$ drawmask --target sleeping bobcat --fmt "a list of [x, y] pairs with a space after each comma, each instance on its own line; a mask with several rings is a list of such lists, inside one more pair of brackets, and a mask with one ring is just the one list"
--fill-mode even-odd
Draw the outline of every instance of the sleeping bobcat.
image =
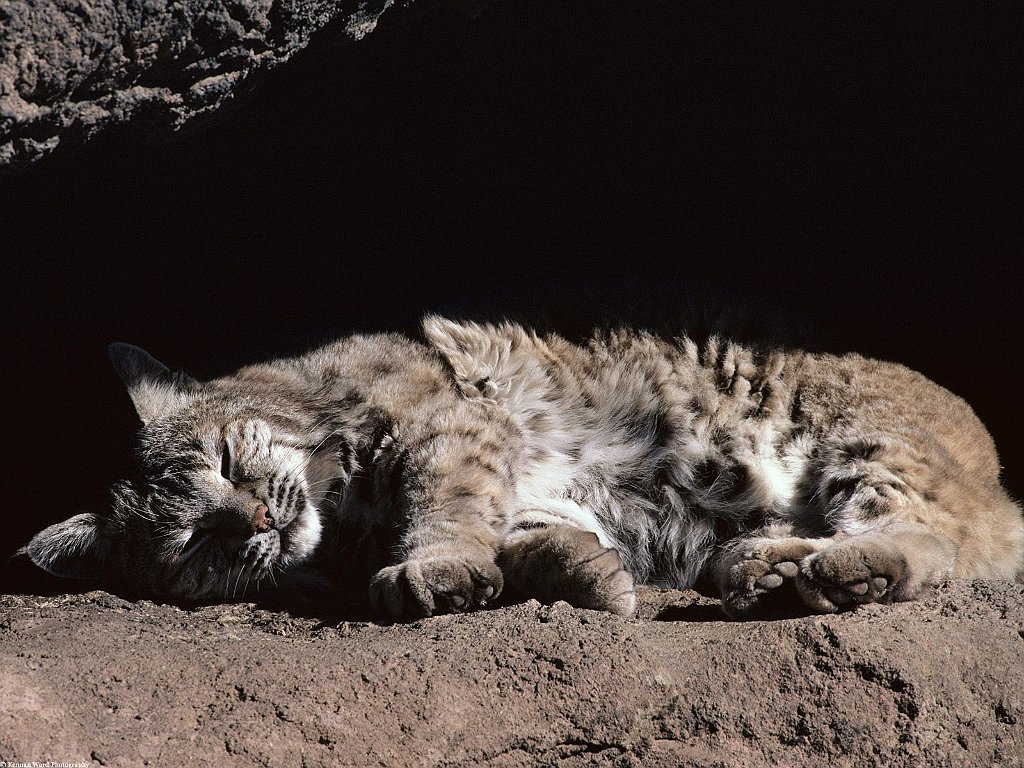
[[396, 335], [353, 336], [294, 359], [256, 365], [205, 384], [171, 371], [135, 346], [113, 344], [109, 352], [142, 421], [137, 454], [143, 479], [114, 484], [109, 509], [78, 514], [37, 534], [24, 550], [36, 564], [58, 575], [116, 577], [138, 594], [192, 601], [242, 599], [334, 572], [367, 588], [374, 607], [388, 616], [409, 618], [482, 607], [502, 592], [630, 615], [635, 608], [634, 584], [715, 587], [731, 617], [763, 616], [798, 605], [803, 612], [831, 612], [864, 603], [912, 599], [946, 577], [1023, 579], [1024, 527], [1020, 510], [1000, 486], [997, 456], [990, 435], [962, 399], [900, 365], [865, 358], [750, 348], [713, 337], [702, 343], [624, 330], [596, 335], [583, 347], [512, 324], [480, 325], [429, 317], [422, 323], [427, 345]]

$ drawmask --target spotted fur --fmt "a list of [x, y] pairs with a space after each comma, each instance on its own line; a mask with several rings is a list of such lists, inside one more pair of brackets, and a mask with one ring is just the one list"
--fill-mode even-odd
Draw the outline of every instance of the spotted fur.
[[205, 384], [171, 372], [137, 348], [115, 344], [111, 354], [142, 419], [138, 457], [144, 480], [115, 485], [109, 510], [80, 514], [37, 535], [25, 549], [37, 564], [62, 575], [118, 575], [140, 592], [188, 600], [240, 599], [284, 584], [300, 590], [324, 577], [361, 585], [382, 613], [407, 617], [483, 606], [507, 587], [508, 592], [630, 614], [635, 607], [634, 584], [717, 586], [728, 614], [747, 617], [791, 607], [825, 612], [864, 602], [911, 599], [947, 576], [1016, 579], [1024, 572], [1024, 528], [1020, 509], [1001, 488], [995, 446], [964, 401], [903, 366], [863, 358], [748, 347], [721, 340], [666, 339], [628, 330], [595, 336], [583, 347], [512, 324], [480, 325], [429, 317], [424, 322], [425, 345], [396, 335], [354, 336], [300, 357], [256, 366]]

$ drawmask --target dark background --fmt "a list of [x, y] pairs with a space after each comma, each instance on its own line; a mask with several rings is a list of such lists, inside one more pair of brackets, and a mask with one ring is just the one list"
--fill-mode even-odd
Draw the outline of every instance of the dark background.
[[[787, 3], [771, 10], [721, 2], [578, 2], [503, 0], [474, 22], [440, 10], [342, 49], [321, 45], [267, 76], [254, 95], [218, 124], [154, 145], [122, 133], [105, 136], [72, 156], [43, 163], [0, 186], [0, 251], [3, 255], [3, 560], [39, 529], [100, 500], [104, 486], [124, 470], [134, 417], [102, 350], [112, 339], [138, 343], [166, 362], [205, 378], [274, 354], [293, 353], [352, 330], [409, 329], [427, 309], [474, 317], [511, 315], [573, 334], [610, 317], [642, 323], [670, 320], [696, 329], [725, 312], [749, 335], [778, 331], [818, 349], [861, 353], [905, 362], [967, 398], [997, 438], [1012, 493], [1024, 492], [1021, 313], [1022, 266], [1022, 56], [1020, 18], [987, 5]], [[16, 560], [0, 568], [1, 591], [63, 589]]]

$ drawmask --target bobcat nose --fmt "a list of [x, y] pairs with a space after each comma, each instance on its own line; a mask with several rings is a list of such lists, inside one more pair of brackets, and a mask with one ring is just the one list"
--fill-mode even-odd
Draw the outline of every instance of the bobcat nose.
[[256, 508], [252, 518], [252, 530], [253, 534], [266, 532], [270, 530], [274, 527], [274, 518], [270, 513], [266, 504], [260, 503]]

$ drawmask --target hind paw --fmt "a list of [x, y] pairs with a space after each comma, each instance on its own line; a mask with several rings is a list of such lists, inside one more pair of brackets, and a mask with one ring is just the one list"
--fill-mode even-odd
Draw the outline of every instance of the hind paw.
[[903, 577], [906, 566], [905, 559], [896, 548], [875, 540], [853, 539], [836, 543], [806, 560], [802, 565], [796, 581], [796, 587], [805, 604], [817, 612], [834, 612], [859, 604], [888, 601], [894, 589]]
[[820, 547], [815, 541], [801, 538], [755, 539], [736, 548], [724, 557], [719, 567], [719, 585], [724, 611], [733, 618], [743, 618], [777, 611], [786, 598], [792, 598], [792, 591], [782, 587], [791, 587], [800, 573], [801, 563]]

